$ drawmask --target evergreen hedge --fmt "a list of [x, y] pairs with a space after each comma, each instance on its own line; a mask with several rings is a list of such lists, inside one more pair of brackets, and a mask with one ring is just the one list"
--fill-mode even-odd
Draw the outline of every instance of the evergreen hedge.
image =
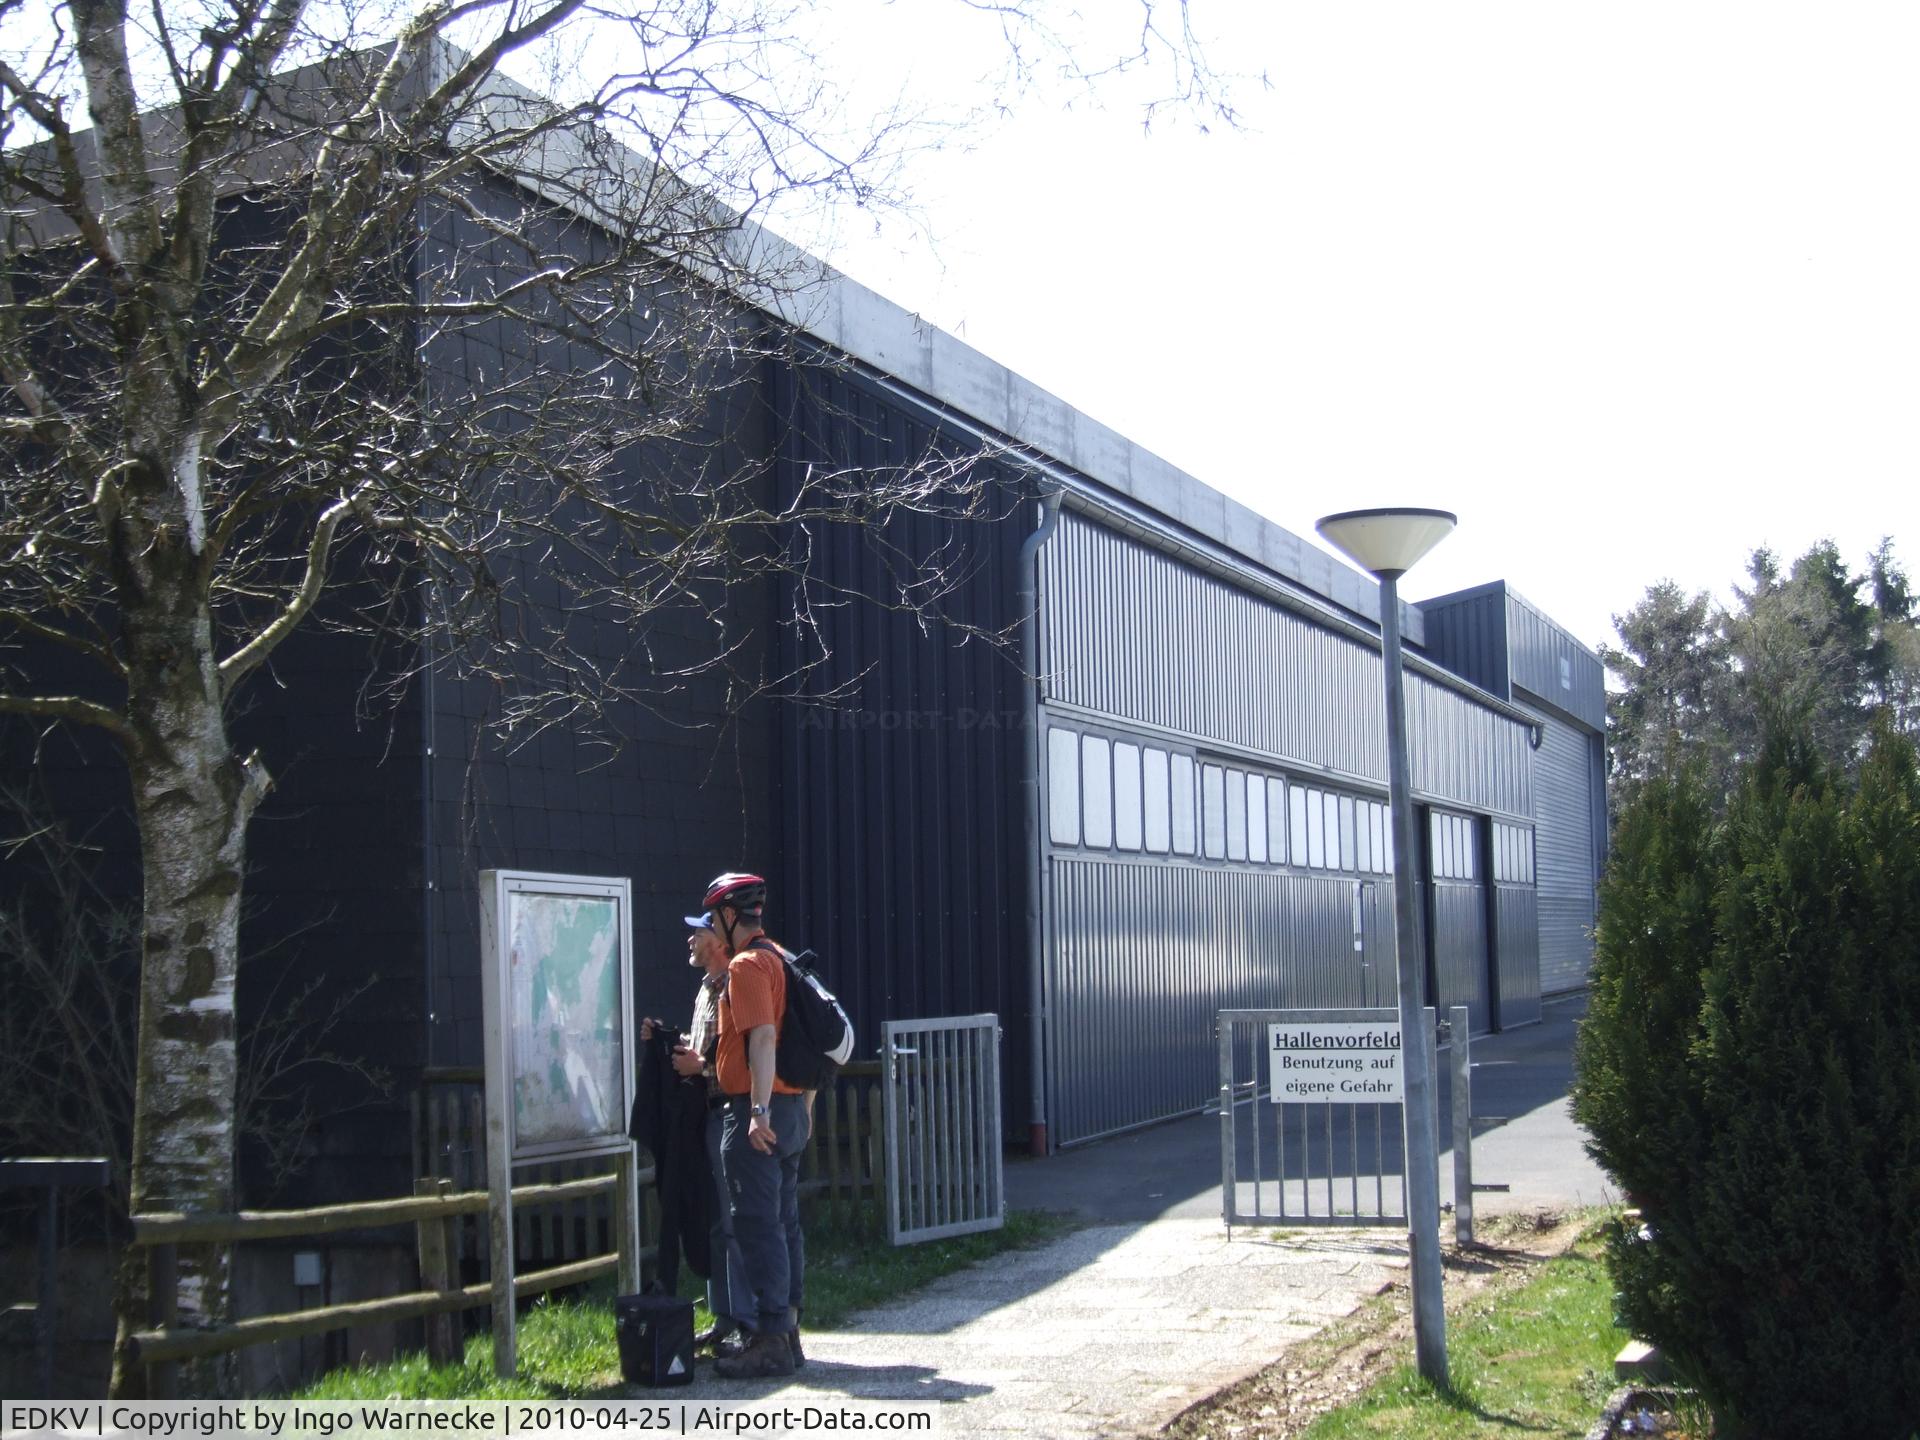
[[1901, 1440], [1920, 1432], [1920, 772], [1913, 747], [1882, 726], [1856, 782], [1829, 771], [1803, 741], [1776, 738], [1742, 774], [1725, 820], [1717, 824], [1697, 775], [1654, 780], [1621, 817], [1601, 900], [1589, 1012], [1576, 1049], [1575, 1114], [1591, 1135], [1590, 1149], [1643, 1214], [1646, 1228], [1621, 1227], [1610, 1252], [1624, 1324], [1659, 1347], [1716, 1411], [1718, 1440], [1781, 1436]]

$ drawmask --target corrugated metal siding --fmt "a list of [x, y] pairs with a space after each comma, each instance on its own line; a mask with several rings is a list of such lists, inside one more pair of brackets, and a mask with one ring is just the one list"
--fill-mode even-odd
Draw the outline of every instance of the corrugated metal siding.
[[1590, 736], [1579, 728], [1550, 715], [1543, 718], [1544, 734], [1536, 765], [1536, 840], [1541, 992], [1550, 994], [1584, 985], [1591, 964], [1596, 874], [1591, 783]]
[[1392, 1004], [1391, 885], [1381, 882], [1363, 887], [1363, 951], [1353, 949], [1351, 879], [1161, 861], [1123, 861], [1056, 855], [1048, 862], [1050, 1118], [1055, 1143], [1070, 1144], [1200, 1109], [1218, 1096], [1217, 1052], [1213, 1044], [1215, 1012], [1223, 1007], [1344, 1006]]
[[[1042, 554], [1042, 667], [1048, 699], [1090, 711], [1384, 785], [1386, 773], [1380, 654], [1077, 516], [1067, 514]], [[1420, 676], [1409, 675], [1406, 689], [1413, 782], [1418, 791], [1479, 810], [1532, 815], [1531, 756], [1524, 727]]]
[[1420, 604], [1426, 624], [1423, 651], [1429, 658], [1503, 699], [1511, 697], [1506, 625], [1507, 603], [1505, 585], [1498, 582], [1479, 590]]
[[[1408, 675], [1405, 688], [1412, 783], [1417, 793], [1485, 812], [1530, 814], [1533, 800], [1533, 754], [1525, 726], [1478, 707], [1456, 693], [1417, 675]], [[1374, 656], [1372, 668], [1378, 676], [1381, 661]], [[1530, 808], [1516, 811], [1510, 806], [1523, 802]]]
[[1503, 1030], [1540, 1019], [1539, 914], [1536, 893], [1533, 886], [1496, 884], [1494, 897], [1498, 990], [1498, 1022]]
[[1433, 950], [1436, 997], [1432, 1002], [1443, 1011], [1456, 1004], [1469, 1006], [1470, 1027], [1473, 1034], [1488, 1031], [1491, 1022], [1487, 980], [1489, 967], [1486, 894], [1484, 885], [1476, 881], [1438, 880], [1432, 882]]
[[1596, 733], [1605, 730], [1604, 666], [1597, 656], [1517, 594], [1507, 593], [1508, 648], [1511, 683], [1575, 718]]
[[[786, 844], [770, 927], [778, 936], [816, 948], [859, 1029], [859, 1053], [872, 1054], [882, 1021], [992, 1012], [1002, 1017], [1005, 1118], [1024, 1124], [1029, 1086], [1024, 883], [1029, 872], [1017, 789], [1025, 702], [1015, 655], [964, 632], [1004, 633], [1010, 627], [1021, 526], [989, 518], [965, 522], [925, 515], [902, 515], [878, 534], [847, 526], [814, 526], [806, 592], [818, 640], [789, 622], [776, 661], [815, 703], [787, 706], [781, 733], [779, 800]], [[808, 462], [885, 469], [925, 453], [935, 432], [846, 373], [811, 372], [777, 382], [789, 421], [778, 452], [777, 478], [784, 503]], [[958, 583], [939, 604], [947, 624], [851, 596], [897, 597], [902, 577], [934, 555]], [[990, 516], [1018, 509], [1004, 490], [985, 507]]]
[[1592, 801], [1590, 832], [1593, 849], [1593, 864], [1596, 881], [1604, 874], [1608, 864], [1610, 851], [1610, 810], [1606, 789], [1606, 764], [1604, 731], [1587, 737], [1589, 790]]

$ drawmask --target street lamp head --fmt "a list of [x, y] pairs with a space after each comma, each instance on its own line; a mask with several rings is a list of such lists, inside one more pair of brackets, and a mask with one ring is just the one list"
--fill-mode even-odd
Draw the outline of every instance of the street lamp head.
[[1327, 541], [1377, 577], [1397, 577], [1407, 571], [1451, 532], [1458, 520], [1455, 513], [1434, 509], [1396, 507], [1349, 511], [1322, 517], [1315, 526]]

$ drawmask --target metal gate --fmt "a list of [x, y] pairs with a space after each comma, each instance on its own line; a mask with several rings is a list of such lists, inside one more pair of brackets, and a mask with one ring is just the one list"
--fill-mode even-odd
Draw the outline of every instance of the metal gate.
[[885, 1148], [888, 1235], [894, 1245], [997, 1228], [1004, 1223], [1004, 1193], [1000, 1136], [1001, 1107], [997, 1015], [987, 1014], [963, 1017], [883, 1022]]
[[[1402, 1102], [1271, 1103], [1272, 1077], [1263, 1070], [1270, 1024], [1398, 1024], [1398, 1008], [1352, 1008], [1344, 1009], [1235, 1009], [1218, 1012], [1223, 1211], [1227, 1225], [1328, 1226], [1401, 1226], [1406, 1224], [1404, 1115]], [[1434, 1010], [1426, 1009], [1425, 1024], [1434, 1025]]]

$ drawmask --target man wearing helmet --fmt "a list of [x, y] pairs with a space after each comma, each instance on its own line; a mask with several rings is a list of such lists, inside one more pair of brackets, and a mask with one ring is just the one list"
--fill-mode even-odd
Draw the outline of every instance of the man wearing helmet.
[[790, 1375], [801, 1362], [796, 1322], [803, 1292], [804, 1245], [799, 1223], [797, 1190], [800, 1157], [810, 1135], [810, 1097], [775, 1076], [775, 1047], [785, 1012], [785, 968], [781, 954], [762, 929], [767, 883], [758, 875], [728, 871], [708, 885], [701, 917], [687, 917], [690, 927], [703, 924], [718, 935], [730, 959], [719, 995], [715, 1081], [723, 1100], [721, 1151], [735, 1234], [758, 1309], [747, 1321], [754, 1334], [743, 1349], [716, 1361], [716, 1372], [728, 1378], [760, 1378]]

